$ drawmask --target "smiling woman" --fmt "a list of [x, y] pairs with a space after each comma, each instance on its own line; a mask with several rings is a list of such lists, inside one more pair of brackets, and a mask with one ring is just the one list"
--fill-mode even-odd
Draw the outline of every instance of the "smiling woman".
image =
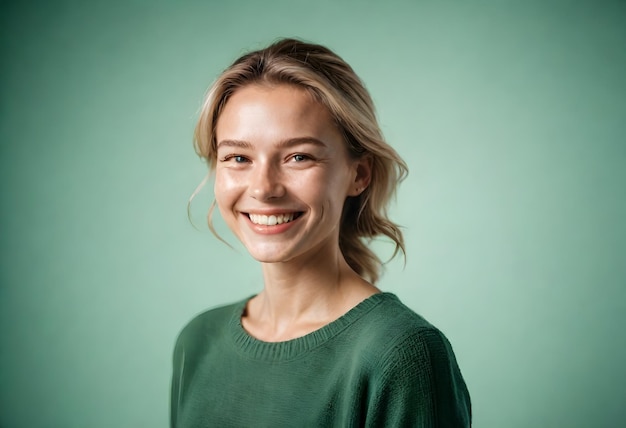
[[[346, 150], [342, 136], [325, 107], [318, 103], [304, 90], [292, 85], [278, 85], [266, 86], [252, 83], [233, 94], [221, 113], [216, 125], [217, 153], [215, 192], [217, 204], [225, 221], [255, 259], [262, 262], [282, 262], [281, 270], [287, 265], [283, 262], [293, 261], [292, 269], [303, 269], [323, 255], [325, 262], [329, 254], [338, 253], [339, 226], [345, 198], [357, 196], [370, 180], [370, 163], [367, 157], [351, 158]], [[291, 218], [291, 221], [278, 223], [278, 219]], [[338, 260], [339, 255], [335, 254], [332, 259]]]
[[262, 264], [264, 288], [254, 297], [200, 314], [183, 329], [175, 346], [170, 419], [173, 427], [246, 426], [371, 426], [469, 426], [471, 417], [469, 396], [451, 347], [443, 334], [389, 293], [382, 292], [375, 286], [382, 262], [366, 245], [366, 240], [384, 234], [396, 243], [396, 252], [404, 250], [401, 231], [386, 215], [386, 207], [406, 169], [404, 162], [384, 140], [377, 123], [371, 98], [350, 66], [326, 47], [287, 39], [241, 57], [220, 76], [208, 93], [196, 130], [196, 148], [215, 172], [215, 195], [220, 214], [251, 255]]

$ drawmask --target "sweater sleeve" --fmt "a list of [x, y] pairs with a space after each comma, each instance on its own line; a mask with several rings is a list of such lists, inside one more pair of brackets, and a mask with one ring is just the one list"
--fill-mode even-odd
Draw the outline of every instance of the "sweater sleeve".
[[469, 427], [471, 423], [471, 409], [469, 393], [462, 377], [450, 344], [442, 333], [433, 327], [419, 330], [400, 339], [394, 346], [390, 348], [380, 363], [378, 374], [372, 382], [366, 423], [367, 427], [397, 427], [446, 428]]
[[184, 350], [179, 338], [176, 344], [173, 355], [173, 366], [170, 396], [170, 424], [171, 428], [175, 428], [177, 425], [178, 410], [180, 402], [184, 363]]

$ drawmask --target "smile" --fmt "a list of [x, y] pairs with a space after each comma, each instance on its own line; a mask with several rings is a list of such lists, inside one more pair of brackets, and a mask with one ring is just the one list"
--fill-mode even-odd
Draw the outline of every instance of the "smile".
[[272, 226], [290, 222], [299, 217], [303, 213], [297, 212], [290, 212], [292, 213], [275, 214], [269, 215], [255, 214], [249, 213], [248, 215], [252, 223], [259, 225], [263, 225]]

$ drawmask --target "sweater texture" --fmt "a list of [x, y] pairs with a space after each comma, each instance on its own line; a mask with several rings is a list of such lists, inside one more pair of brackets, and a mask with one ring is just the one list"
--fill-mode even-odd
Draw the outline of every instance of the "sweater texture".
[[288, 341], [271, 343], [258, 340], [249, 335], [242, 326], [241, 319], [247, 300], [208, 311], [194, 318], [182, 331], [175, 346], [171, 399], [171, 427], [176, 428], [207, 427], [468, 427], [471, 421], [470, 397], [450, 344], [442, 333], [402, 303], [392, 293], [378, 293], [363, 301], [337, 320], [305, 336]]

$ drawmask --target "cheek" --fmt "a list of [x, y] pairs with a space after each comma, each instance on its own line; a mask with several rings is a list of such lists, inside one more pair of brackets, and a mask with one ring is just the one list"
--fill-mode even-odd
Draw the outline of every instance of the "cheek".
[[316, 206], [326, 212], [331, 211], [341, 211], [347, 195], [349, 177], [344, 173], [334, 174], [327, 173], [323, 174], [315, 174], [308, 176], [298, 178], [291, 181], [293, 193], [299, 198], [312, 206]]
[[240, 181], [242, 180], [238, 180], [226, 171], [217, 170], [215, 175], [214, 192], [215, 198], [220, 209], [224, 208], [224, 205], [234, 201], [237, 197], [239, 193]]

